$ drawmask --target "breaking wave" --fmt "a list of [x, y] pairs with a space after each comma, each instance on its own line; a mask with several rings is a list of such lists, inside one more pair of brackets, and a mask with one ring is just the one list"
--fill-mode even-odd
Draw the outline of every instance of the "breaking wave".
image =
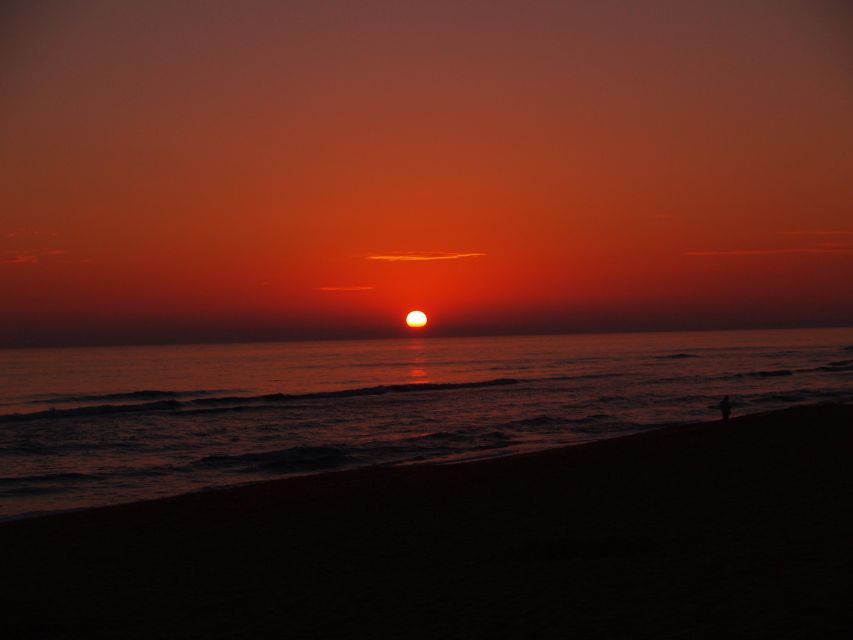
[[[202, 407], [221, 408], [245, 408], [270, 404], [304, 400], [353, 397], [416, 392], [446, 391], [518, 384], [520, 380], [508, 378], [499, 378], [485, 381], [454, 383], [424, 383], [384, 385], [334, 391], [293, 394], [276, 393], [257, 396], [236, 396], [208, 397], [180, 400], [174, 398], [131, 404], [107, 404], [41, 411], [0, 415], [0, 423], [47, 419], [59, 419], [73, 417], [106, 415], [126, 413], [142, 413], [175, 412]], [[140, 399], [150, 397], [144, 394], [169, 394], [174, 392], [153, 391], [140, 391], [127, 394], [110, 394], [110, 396], [92, 396], [101, 400], [122, 395]]]
[[764, 378], [777, 377], [792, 376], [794, 372], [787, 369], [780, 370], [772, 370], [754, 371], [742, 373], [737, 373], [732, 375], [733, 378], [751, 377], [758, 378]]
[[238, 467], [240, 471], [251, 472], [255, 471], [285, 473], [315, 471], [339, 468], [351, 461], [351, 457], [343, 448], [332, 446], [298, 446], [281, 450], [262, 452], [247, 453], [235, 455], [217, 455], [204, 457], [196, 462], [194, 466], [219, 469]]
[[235, 390], [226, 390], [202, 390], [180, 391], [145, 390], [117, 393], [82, 395], [56, 395], [50, 394], [35, 398], [31, 402], [37, 404], [68, 403], [97, 402], [105, 402], [147, 400], [154, 401], [204, 396], [208, 396], [218, 393], [233, 393]]

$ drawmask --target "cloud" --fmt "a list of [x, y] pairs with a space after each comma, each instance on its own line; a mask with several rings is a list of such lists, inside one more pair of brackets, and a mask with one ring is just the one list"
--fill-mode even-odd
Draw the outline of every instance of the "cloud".
[[478, 257], [485, 256], [485, 253], [474, 253], [426, 252], [395, 252], [390, 254], [368, 256], [367, 259], [372, 260], [392, 262], [415, 261], [455, 260], [456, 259]]
[[317, 288], [319, 291], [330, 292], [355, 292], [372, 290], [375, 288], [372, 286], [325, 286]]
[[0, 255], [0, 264], [32, 264], [36, 263], [53, 264], [87, 264], [93, 261], [88, 258], [82, 258], [69, 255], [68, 250], [53, 248], [19, 248], [5, 250], [5, 255]]
[[764, 256], [773, 255], [806, 254], [838, 253], [853, 252], [853, 245], [839, 244], [823, 244], [818, 246], [772, 249], [719, 250], [697, 251], [686, 252], [685, 255], [690, 256], [708, 257], [725, 256]]
[[849, 235], [853, 235], [853, 230], [848, 230], [838, 229], [836, 230], [789, 230], [776, 232], [777, 234], [784, 235], [807, 236], [826, 236]]
[[38, 256], [27, 254], [17, 254], [15, 255], [9, 255], [0, 257], [0, 263], [5, 264], [28, 264], [40, 262]]
[[55, 231], [47, 229], [27, 228], [18, 228], [7, 232], [5, 235], [8, 238], [44, 237], [57, 237], [59, 234]]

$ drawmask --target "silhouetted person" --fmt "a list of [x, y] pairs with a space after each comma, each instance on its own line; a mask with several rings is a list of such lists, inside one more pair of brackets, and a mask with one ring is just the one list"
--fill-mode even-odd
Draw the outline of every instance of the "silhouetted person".
[[728, 395], [726, 395], [720, 403], [720, 408], [722, 415], [723, 420], [729, 420], [731, 413], [731, 403]]

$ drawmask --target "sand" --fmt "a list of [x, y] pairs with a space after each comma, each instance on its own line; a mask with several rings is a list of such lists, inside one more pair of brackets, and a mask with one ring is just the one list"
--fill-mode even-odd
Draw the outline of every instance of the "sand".
[[0, 524], [4, 638], [35, 638], [628, 638], [837, 637], [853, 627], [853, 406], [817, 406], [657, 431], [583, 446], [458, 465], [424, 465], [335, 473]]

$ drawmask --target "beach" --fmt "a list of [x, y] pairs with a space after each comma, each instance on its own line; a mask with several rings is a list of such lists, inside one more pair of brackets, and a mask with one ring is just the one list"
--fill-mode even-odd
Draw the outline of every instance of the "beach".
[[669, 427], [578, 446], [465, 463], [385, 466], [286, 479], [155, 500], [1, 523], [5, 638], [250, 638], [456, 638], [835, 637], [852, 628], [853, 564], [853, 406], [817, 404], [705, 423]]

